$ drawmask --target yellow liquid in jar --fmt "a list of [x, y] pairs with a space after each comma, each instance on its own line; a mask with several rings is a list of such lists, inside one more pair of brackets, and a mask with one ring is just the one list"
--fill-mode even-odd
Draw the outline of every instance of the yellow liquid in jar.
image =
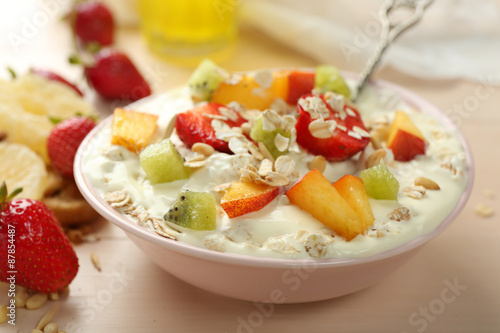
[[143, 35], [153, 52], [171, 61], [186, 65], [195, 65], [205, 57], [209, 57], [216, 60], [230, 53], [231, 46], [235, 40], [237, 32], [236, 21], [236, 4], [239, 0], [139, 0], [138, 4], [142, 22], [141, 27]]

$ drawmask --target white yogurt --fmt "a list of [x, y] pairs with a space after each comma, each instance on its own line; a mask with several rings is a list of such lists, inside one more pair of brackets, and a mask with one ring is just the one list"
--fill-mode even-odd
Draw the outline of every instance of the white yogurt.
[[[411, 162], [392, 162], [388, 166], [401, 185], [397, 201], [369, 200], [376, 219], [371, 229], [367, 233], [347, 242], [306, 212], [288, 202], [284, 193], [260, 210], [230, 220], [218, 206], [217, 228], [213, 231], [197, 231], [185, 229], [176, 237], [179, 241], [216, 250], [254, 256], [284, 258], [307, 258], [323, 256], [327, 258], [348, 258], [369, 256], [395, 247], [434, 230], [443, 219], [453, 210], [465, 188], [467, 181], [464, 152], [455, 133], [445, 132], [437, 121], [405, 104], [390, 91], [377, 91], [373, 89], [357, 104], [365, 122], [384, 114], [391, 120], [396, 109], [404, 110], [418, 126], [429, 143], [426, 155], [419, 156]], [[143, 206], [153, 216], [161, 219], [175, 199], [179, 190], [185, 188], [197, 191], [211, 191], [215, 185], [238, 180], [239, 176], [232, 168], [231, 160], [234, 156], [221, 153], [216, 153], [209, 157], [207, 166], [194, 172], [188, 180], [181, 180], [170, 183], [151, 185], [141, 169], [138, 156], [122, 147], [110, 145], [110, 128], [104, 128], [93, 140], [84, 158], [84, 171], [92, 184], [102, 196], [109, 192], [126, 189], [135, 205]], [[160, 115], [159, 124], [163, 129], [174, 114], [185, 111], [193, 106], [187, 89], [181, 89], [157, 97], [135, 107], [135, 109]], [[414, 178], [424, 176], [437, 182], [441, 189], [437, 191], [427, 190], [423, 199], [414, 199], [402, 193], [405, 187], [413, 185]], [[358, 175], [361, 168], [355, 158], [347, 161], [328, 164], [324, 174], [331, 182], [335, 181], [347, 173]], [[303, 152], [290, 154], [298, 165], [301, 176], [308, 171], [307, 164], [313, 157]], [[410, 210], [411, 219], [398, 222], [388, 218], [388, 214], [402, 205]], [[308, 250], [311, 244], [316, 244], [324, 251], [319, 256]], [[138, 222], [130, 218], [132, 224]]]

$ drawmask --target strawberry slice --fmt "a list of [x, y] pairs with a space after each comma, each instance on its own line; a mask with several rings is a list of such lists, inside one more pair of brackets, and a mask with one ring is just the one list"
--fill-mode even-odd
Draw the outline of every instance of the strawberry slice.
[[31, 199], [11, 199], [15, 191], [8, 197], [5, 182], [0, 187], [0, 281], [16, 284], [40, 292], [48, 293], [61, 291], [72, 282], [78, 271], [78, 258], [68, 239], [54, 214], [43, 202]]
[[[299, 101], [297, 105], [299, 116], [296, 124], [297, 136], [296, 142], [306, 151], [311, 154], [324, 156], [328, 161], [341, 161], [349, 158], [365, 148], [370, 141], [370, 137], [357, 110], [352, 106], [345, 105], [343, 96], [331, 93], [326, 94], [317, 96], [310, 94], [303, 96]], [[315, 124], [310, 124], [315, 120]]]
[[176, 124], [176, 130], [179, 137], [189, 148], [195, 143], [200, 142], [208, 144], [220, 152], [231, 153], [228, 146], [228, 142], [217, 138], [215, 130], [212, 125], [212, 121], [216, 118], [224, 116], [221, 112], [221, 108], [228, 109], [233, 118], [220, 119], [230, 127], [240, 127], [246, 120], [237, 112], [221, 104], [215, 103], [204, 103], [206, 104], [201, 104], [186, 112], [177, 115]]

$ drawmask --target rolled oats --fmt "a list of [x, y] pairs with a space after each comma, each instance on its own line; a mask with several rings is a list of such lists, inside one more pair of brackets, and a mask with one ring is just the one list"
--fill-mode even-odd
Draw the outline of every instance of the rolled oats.
[[172, 240], [177, 240], [177, 235], [181, 233], [180, 232], [171, 228], [165, 223], [157, 218], [150, 219], [153, 228], [152, 229], [159, 235]]
[[170, 119], [170, 120], [166, 127], [164, 135], [164, 138], [169, 138], [173, 132], [174, 131], [177, 117], [177, 114]]
[[264, 158], [264, 156], [261, 151], [260, 148], [256, 146], [253, 142], [248, 142], [247, 147], [248, 150], [253, 157], [258, 160], [263, 160]]
[[358, 126], [353, 126], [353, 131], [359, 134], [361, 137], [370, 138], [371, 134], [362, 128]]
[[184, 166], [192, 168], [199, 168], [204, 166], [208, 163], [207, 162], [206, 160], [200, 160], [196, 161], [186, 161], [184, 162]]
[[400, 222], [401, 221], [407, 221], [411, 218], [409, 209], [406, 207], [399, 207], [387, 215], [389, 219]]
[[223, 122], [228, 120], [228, 117], [227, 117], [223, 115], [216, 114], [204, 113], [203, 116], [210, 119], [218, 120], [223, 121]]
[[290, 139], [281, 135], [280, 133], [277, 133], [276, 137], [275, 135], [274, 143], [279, 152], [285, 152], [288, 148], [290, 141]]
[[267, 247], [271, 250], [285, 255], [292, 255], [299, 252], [285, 237], [281, 236], [276, 236], [278, 237], [270, 237], [266, 243]]
[[263, 160], [262, 160], [259, 168], [258, 173], [260, 176], [265, 177], [271, 172], [273, 171], [273, 163], [271, 160], [265, 159]]
[[270, 88], [274, 80], [272, 73], [270, 70], [260, 70], [256, 72], [254, 77], [254, 81], [261, 86], [261, 87], [266, 89]]
[[279, 187], [280, 186], [285, 186], [289, 185], [290, 181], [289, 178], [280, 173], [274, 172], [269, 172], [267, 176], [263, 179], [268, 185], [273, 186]]
[[335, 111], [339, 112], [344, 110], [345, 103], [345, 99], [343, 95], [337, 94], [330, 92], [324, 93], [324, 97], [327, 102], [331, 108]]
[[305, 111], [309, 113], [312, 119], [326, 119], [331, 115], [329, 110], [321, 98], [317, 96], [307, 96], [309, 97], [299, 99], [298, 103], [303, 109]]
[[248, 140], [245, 139], [247, 138], [232, 137], [229, 141], [228, 146], [231, 151], [236, 155], [248, 153], [248, 147], [247, 149], [248, 144]]
[[282, 127], [285, 132], [286, 130], [286, 132], [295, 128], [295, 125], [297, 121], [296, 118], [290, 115], [284, 115], [282, 118]]
[[403, 193], [409, 197], [413, 198], [414, 199], [421, 199], [425, 196], [426, 192], [426, 188], [422, 186], [409, 186], [404, 188], [403, 189]]
[[219, 252], [225, 252], [224, 240], [227, 239], [222, 235], [212, 235], [205, 238], [204, 243], [205, 247], [208, 249]]
[[106, 193], [104, 197], [105, 201], [109, 203], [112, 207], [117, 208], [119, 208], [127, 206], [131, 201], [131, 199], [129, 195], [126, 190], [122, 190], [118, 191], [115, 191]]
[[278, 114], [283, 115], [288, 114], [290, 111], [290, 107], [286, 102], [286, 101], [279, 97], [274, 99], [270, 106], [270, 108], [278, 113]]
[[242, 124], [240, 128], [242, 129], [242, 132], [246, 135], [250, 135], [252, 127], [252, 124], [250, 122], [246, 122]]
[[312, 257], [315, 258], [320, 258], [324, 257], [327, 252], [327, 243], [323, 237], [321, 235], [317, 234], [310, 234], [305, 241], [304, 244], [306, 252]]
[[220, 107], [219, 110], [220, 113], [225, 117], [230, 120], [234, 122], [237, 122], [239, 119], [239, 117], [237, 113], [229, 108], [225, 107]]
[[310, 123], [308, 127], [309, 131], [313, 137], [320, 138], [328, 138], [332, 136], [337, 126], [337, 122], [334, 120], [328, 120], [316, 119]]
[[217, 192], [223, 192], [230, 188], [231, 187], [231, 183], [223, 183], [218, 185], [217, 185], [212, 188], [212, 191]]
[[275, 171], [285, 176], [285, 177], [289, 177], [291, 175], [295, 174], [296, 168], [295, 161], [290, 157], [286, 155], [284, 155], [277, 158], [274, 164]]
[[267, 148], [263, 142], [258, 142], [258, 147], [260, 151], [264, 158], [266, 158], [272, 161], [274, 161], [274, 158]]
[[267, 131], [273, 131], [281, 127], [282, 123], [282, 119], [281, 118], [277, 112], [271, 109], [266, 109], [262, 114], [262, 121], [263, 129]]

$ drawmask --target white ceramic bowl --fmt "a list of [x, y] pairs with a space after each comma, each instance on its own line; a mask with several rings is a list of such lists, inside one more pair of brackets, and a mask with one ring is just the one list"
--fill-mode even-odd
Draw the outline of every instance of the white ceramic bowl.
[[[168, 272], [182, 280], [202, 289], [218, 294], [234, 298], [251, 301], [281, 303], [294, 303], [315, 301], [333, 298], [355, 292], [374, 284], [410, 259], [420, 247], [435, 237], [448, 227], [464, 207], [472, 189], [474, 170], [471, 152], [462, 135], [457, 131], [465, 152], [468, 170], [468, 183], [455, 208], [439, 225], [435, 230], [393, 249], [368, 257], [356, 259], [313, 259], [305, 260], [261, 258], [213, 251], [160, 237], [152, 231], [135, 224], [110, 206], [90, 183], [82, 170], [83, 158], [92, 145], [92, 141], [97, 133], [110, 124], [109, 118], [100, 124], [89, 134], [80, 147], [75, 160], [75, 176], [79, 189], [90, 204], [105, 218], [124, 230], [130, 239], [152, 260]], [[436, 107], [424, 99], [405, 89], [385, 81], [376, 81], [372, 84], [377, 88], [391, 89], [409, 104], [435, 117], [446, 128], [455, 128], [454, 124]]]

